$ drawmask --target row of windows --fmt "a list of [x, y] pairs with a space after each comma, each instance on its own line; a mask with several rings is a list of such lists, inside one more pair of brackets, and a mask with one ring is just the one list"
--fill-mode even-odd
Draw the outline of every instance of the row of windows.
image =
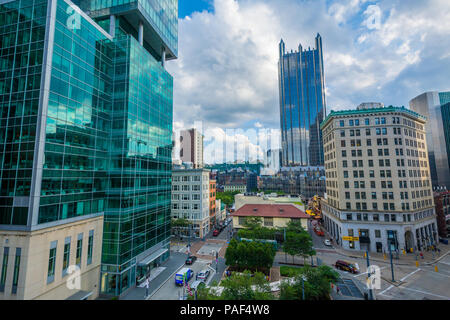
[[[345, 207], [346, 210], [369, 210], [367, 202], [356, 202], [355, 204], [356, 208], [352, 208], [351, 202], [346, 202]], [[425, 200], [412, 202], [412, 210], [429, 207], [433, 204], [431, 199], [427, 199]], [[386, 211], [394, 211], [399, 210], [398, 204], [394, 203], [386, 203], [386, 202], [381, 205], [383, 205], [382, 209]], [[401, 202], [401, 210], [410, 210], [410, 204], [407, 202]], [[380, 209], [377, 202], [373, 202], [371, 210], [378, 210]]]
[[[348, 126], [358, 126], [363, 125], [367, 126], [372, 124], [379, 125], [387, 124], [387, 118], [385, 117], [377, 117], [373, 119], [371, 119], [372, 118], [358, 119], [340, 120], [339, 122], [339, 126], [341, 127], [345, 127], [348, 122]], [[403, 119], [403, 124], [411, 127], [416, 129], [423, 130], [423, 126], [412, 121], [405, 119]], [[400, 124], [400, 117], [392, 117], [391, 120], [391, 124]]]
[[[179, 181], [186, 182], [200, 182], [201, 180], [201, 176], [179, 176], [173, 175], [173, 181], [176, 182], [181, 182]], [[203, 176], [203, 181], [209, 180], [207, 176]]]
[[[57, 245], [58, 241], [56, 240], [51, 242], [50, 247], [48, 264], [47, 279], [47, 284], [53, 282], [55, 278], [56, 261], [57, 249]], [[71, 242], [71, 237], [66, 237], [63, 250], [63, 257], [62, 278], [68, 274], [70, 262]], [[75, 259], [75, 263], [78, 268], [81, 268], [82, 258], [83, 234], [84, 233], [80, 233], [77, 238], [76, 243]], [[88, 246], [87, 258], [86, 265], [90, 265], [92, 262], [93, 253], [94, 235], [94, 230], [89, 231]]]
[[[202, 190], [202, 186], [200, 185], [182, 185], [180, 189], [180, 185], [174, 184], [172, 184], [172, 191], [200, 191]], [[208, 188], [207, 187], [205, 184], [203, 187], [204, 190]]]

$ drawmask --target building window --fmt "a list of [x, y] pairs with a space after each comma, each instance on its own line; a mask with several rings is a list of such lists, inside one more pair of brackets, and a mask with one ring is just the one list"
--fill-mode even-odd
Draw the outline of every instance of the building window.
[[90, 265], [92, 262], [93, 253], [94, 237], [94, 230], [90, 230], [89, 234], [88, 245], [88, 252], [87, 261], [87, 265]]
[[63, 278], [67, 273], [67, 270], [69, 266], [70, 260], [70, 253], [71, 237], [67, 237], [65, 240], [64, 250], [63, 255], [63, 265], [62, 274]]
[[57, 241], [53, 241], [50, 246], [49, 258], [48, 269], [47, 280], [47, 284], [53, 282], [54, 280], [55, 271], [56, 259]]
[[272, 227], [273, 225], [273, 218], [271, 217], [264, 217], [264, 226], [267, 227]]
[[381, 231], [379, 230], [375, 230], [375, 237], [377, 238], [381, 238]]
[[9, 253], [9, 247], [4, 247], [3, 259], [1, 272], [0, 283], [0, 292], [4, 292], [5, 285], [7, 272], [8, 263]]
[[373, 221], [379, 221], [379, 214], [373, 214]]
[[12, 294], [17, 294], [18, 280], [20, 268], [21, 252], [21, 248], [16, 248], [16, 253], [14, 267], [13, 279], [12, 288]]
[[81, 264], [82, 250], [82, 245], [83, 235], [82, 233], [78, 235], [77, 243], [76, 254], [76, 265], [81, 268]]
[[246, 217], [238, 217], [238, 224], [241, 226], [245, 225], [246, 219]]

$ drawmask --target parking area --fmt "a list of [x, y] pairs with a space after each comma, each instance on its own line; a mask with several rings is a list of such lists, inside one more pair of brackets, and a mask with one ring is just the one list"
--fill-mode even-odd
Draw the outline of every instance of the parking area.
[[219, 252], [223, 246], [225, 244], [221, 243], [205, 243], [197, 252], [198, 255], [210, 256], [214, 256], [216, 252]]

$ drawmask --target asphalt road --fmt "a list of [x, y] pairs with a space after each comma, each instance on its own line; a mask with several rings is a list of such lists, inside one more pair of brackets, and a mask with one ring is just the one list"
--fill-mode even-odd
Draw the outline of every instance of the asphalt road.
[[[371, 265], [377, 265], [380, 269], [381, 278], [380, 281], [380, 289], [374, 289], [373, 291], [377, 300], [450, 300], [450, 255], [445, 256], [435, 265], [428, 266], [423, 264], [419, 260], [419, 267], [412, 265], [394, 265], [393, 270], [395, 282], [392, 282], [392, 271], [389, 258], [382, 262], [371, 262]], [[317, 252], [316, 258], [318, 258], [326, 265], [333, 266], [337, 260], [344, 260], [358, 265], [360, 269], [360, 273], [355, 275], [342, 271], [338, 271], [344, 278], [352, 278], [361, 282], [365, 288], [367, 276], [367, 259], [363, 258], [363, 252], [355, 251], [355, 256], [359, 256], [362, 258], [351, 258], [347, 256], [339, 254], [335, 249], [324, 245], [323, 240], [327, 237], [318, 237], [311, 229], [310, 233], [313, 239], [313, 244]], [[434, 271], [436, 265], [438, 272]]]
[[[178, 300], [183, 288], [175, 285], [175, 275], [173, 275], [151, 296], [149, 300]], [[207, 264], [211, 262], [209, 261], [198, 259], [193, 265], [189, 266], [186, 265], [179, 269], [177, 272], [183, 268], [187, 267], [191, 268], [194, 272], [194, 276], [192, 278], [189, 282], [190, 286], [195, 280], [195, 278], [199, 271], [204, 270], [202, 269], [207, 269]], [[213, 277], [215, 272], [210, 269], [211, 272], [208, 278], [206, 283], [209, 284], [209, 283]]]

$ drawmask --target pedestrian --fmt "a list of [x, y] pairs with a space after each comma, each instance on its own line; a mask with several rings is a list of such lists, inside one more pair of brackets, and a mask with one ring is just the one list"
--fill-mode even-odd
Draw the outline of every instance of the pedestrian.
[[145, 285], [146, 290], [145, 297], [143, 298], [147, 298], [149, 294], [149, 279], [147, 278]]
[[424, 256], [422, 252], [420, 252], [420, 255], [421, 259], [424, 259]]
[[340, 290], [338, 286], [336, 286], [337, 294], [340, 294]]

